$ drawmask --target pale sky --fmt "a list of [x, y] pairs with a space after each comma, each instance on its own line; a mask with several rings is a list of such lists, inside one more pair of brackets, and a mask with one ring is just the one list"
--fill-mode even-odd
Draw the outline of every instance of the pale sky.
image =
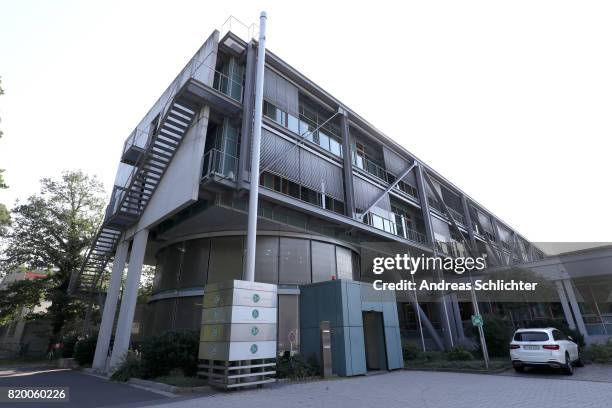
[[11, 188], [0, 192], [0, 201], [9, 206], [37, 191], [39, 178], [59, 175], [62, 170], [79, 168], [99, 176], [110, 192], [124, 139], [210, 33], [232, 15], [248, 23], [255, 22], [262, 8], [268, 12], [268, 48], [342, 101], [532, 241], [612, 241], [611, 186], [612, 80], [612, 3], [601, 1], [463, 1], [361, 2], [219, 1], [16, 1], [0, 0], [0, 74], [6, 94], [0, 98], [0, 128], [5, 132], [0, 142], [0, 165]]

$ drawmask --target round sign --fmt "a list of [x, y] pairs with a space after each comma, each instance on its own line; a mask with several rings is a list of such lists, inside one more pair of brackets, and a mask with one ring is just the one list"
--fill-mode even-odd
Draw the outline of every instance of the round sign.
[[255, 336], [259, 333], [259, 330], [257, 326], [253, 326], [251, 329], [251, 333], [254, 337]]
[[221, 298], [219, 294], [216, 294], [215, 298], [214, 299], [214, 304], [217, 305], [220, 303]]
[[211, 335], [214, 337], [217, 337], [218, 335], [218, 329], [217, 327], [213, 327], [211, 331]]
[[250, 350], [252, 354], [255, 354], [258, 350], [258, 346], [256, 344], [252, 344], [250, 347]]
[[252, 312], [252, 317], [255, 319], [257, 319], [259, 315], [259, 311], [256, 309], [255, 308]]
[[291, 330], [288, 335], [288, 339], [291, 344], [295, 344], [296, 342], [296, 334], [294, 330]]
[[255, 303], [259, 302], [260, 298], [260, 297], [257, 293], [253, 295], [252, 298], [253, 302]]
[[209, 351], [211, 355], [215, 355], [217, 350], [216, 351], [216, 347], [215, 345], [211, 345], [209, 349]]

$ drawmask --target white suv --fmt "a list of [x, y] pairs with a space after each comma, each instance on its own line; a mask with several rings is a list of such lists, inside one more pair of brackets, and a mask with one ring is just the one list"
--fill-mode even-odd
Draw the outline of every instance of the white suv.
[[572, 338], [567, 336], [557, 329], [553, 328], [531, 328], [529, 329], [520, 329], [515, 332], [513, 339], [510, 344], [510, 354], [514, 369], [518, 372], [523, 372], [525, 367], [534, 366], [547, 366], [555, 368], [563, 368], [564, 372], [569, 375], [573, 375], [573, 365], [580, 367], [583, 365], [577, 345]]

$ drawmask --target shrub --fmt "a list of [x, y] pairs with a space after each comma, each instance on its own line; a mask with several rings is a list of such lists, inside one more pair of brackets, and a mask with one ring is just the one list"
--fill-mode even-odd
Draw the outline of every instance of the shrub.
[[[512, 328], [505, 320], [498, 316], [494, 315], [483, 315], [484, 323], [483, 327], [485, 338], [487, 345], [488, 352], [491, 357], [507, 357], [509, 354], [509, 344], [511, 340], [513, 332]], [[479, 338], [476, 327], [474, 327], [475, 339], [479, 340]]]
[[444, 359], [444, 353], [439, 351], [426, 351], [421, 354], [421, 355], [427, 362], [440, 361]]
[[97, 335], [93, 336], [86, 337], [77, 341], [74, 347], [74, 351], [73, 356], [78, 363], [82, 366], [90, 366], [93, 362], [97, 340]]
[[403, 346], [403, 356], [404, 360], [414, 360], [418, 359], [421, 355], [422, 351], [421, 350], [416, 344], [408, 342], [406, 342]]
[[583, 356], [586, 361], [597, 363], [612, 363], [612, 340], [609, 339], [607, 343], [599, 344], [593, 344], [587, 347], [584, 352]]
[[186, 376], [196, 376], [197, 370], [199, 339], [199, 332], [191, 330], [183, 330], [181, 331], [167, 331], [157, 336], [153, 336], [144, 340], [141, 345], [141, 365], [143, 378], [151, 378], [165, 376], [169, 374], [172, 369], [181, 369]]
[[277, 366], [276, 370], [277, 374], [277, 378], [281, 378], [302, 379], [307, 377], [318, 376], [321, 372], [320, 366], [315, 356], [311, 356], [308, 360], [304, 359], [302, 355], [298, 354], [292, 355], [288, 352], [284, 352], [283, 355], [277, 358]]
[[112, 375], [110, 380], [116, 381], [125, 382], [132, 378], [137, 378], [142, 375], [140, 355], [132, 352], [128, 352], [117, 369]]
[[62, 351], [62, 357], [67, 358], [71, 358], [74, 356], [74, 352], [75, 346], [79, 338], [75, 335], [66, 335], [61, 338], [60, 342], [62, 345], [61, 349]]
[[450, 361], [470, 361], [474, 359], [474, 358], [473, 354], [464, 347], [462, 346], [456, 346], [447, 353], [447, 359]]

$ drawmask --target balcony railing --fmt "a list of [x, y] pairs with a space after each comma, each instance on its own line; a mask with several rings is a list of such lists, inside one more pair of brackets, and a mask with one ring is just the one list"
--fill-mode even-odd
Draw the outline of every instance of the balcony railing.
[[436, 241], [436, 249], [440, 252], [447, 256], [456, 258], [459, 257], [467, 257], [467, 250], [463, 244], [455, 241], [448, 242], [442, 241]]
[[415, 230], [408, 227], [408, 223], [403, 216], [396, 215], [396, 221], [389, 219], [373, 213], [367, 213], [365, 220], [366, 223], [376, 228], [390, 233], [411, 241], [419, 243], [426, 243], [426, 236], [423, 234]]
[[203, 162], [202, 177], [204, 179], [214, 176], [218, 176], [232, 180], [236, 180], [238, 158], [220, 150], [216, 149], [212, 149], [205, 153]]

